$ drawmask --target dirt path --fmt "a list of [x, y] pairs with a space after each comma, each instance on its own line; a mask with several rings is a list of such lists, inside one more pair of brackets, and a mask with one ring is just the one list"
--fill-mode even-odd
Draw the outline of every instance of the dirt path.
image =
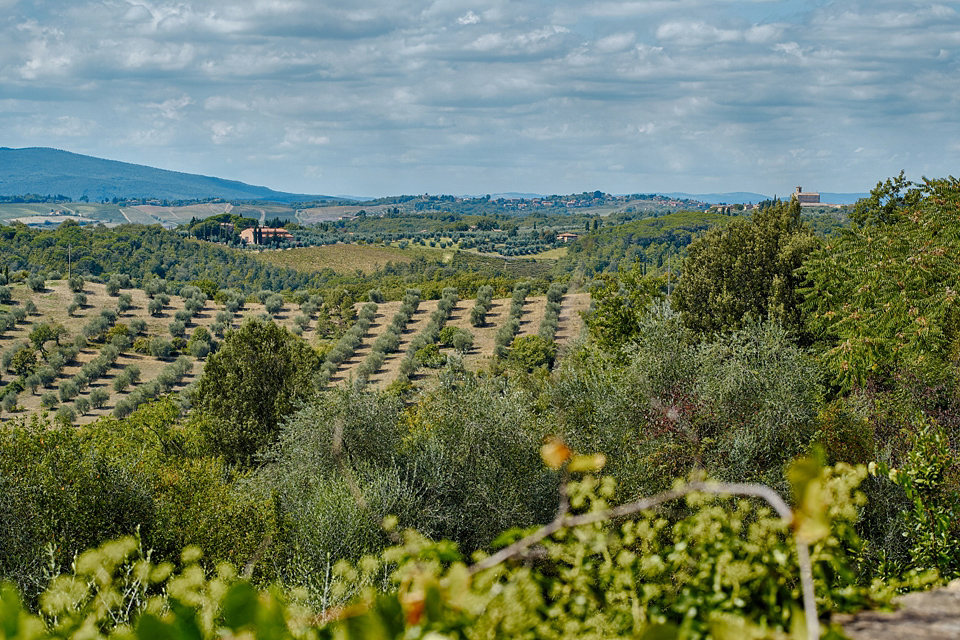
[[576, 293], [566, 295], [562, 301], [555, 341], [561, 345], [566, 345], [578, 339], [583, 331], [584, 325], [582, 314], [590, 309], [590, 293]]

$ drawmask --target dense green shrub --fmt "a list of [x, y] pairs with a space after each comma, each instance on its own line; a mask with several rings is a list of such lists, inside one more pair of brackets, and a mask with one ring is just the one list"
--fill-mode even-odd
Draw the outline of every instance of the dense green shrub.
[[294, 410], [298, 403], [314, 394], [313, 377], [319, 367], [319, 357], [305, 342], [272, 322], [248, 320], [239, 328], [228, 333], [217, 351], [208, 358], [196, 394], [196, 408], [202, 415], [204, 432], [214, 450], [231, 462], [251, 464], [256, 453], [275, 439], [281, 421]]

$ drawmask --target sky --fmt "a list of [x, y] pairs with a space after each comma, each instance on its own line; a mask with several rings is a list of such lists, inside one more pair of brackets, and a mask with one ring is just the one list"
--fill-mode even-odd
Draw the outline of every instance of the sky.
[[956, 175], [960, 154], [960, 2], [735, 0], [133, 0], [0, 0], [0, 147], [54, 147], [93, 156], [231, 179], [296, 193], [365, 196], [408, 194], [567, 193], [598, 190], [614, 193], [749, 191], [784, 195], [798, 187], [825, 192], [863, 192], [904, 169], [910, 179]]

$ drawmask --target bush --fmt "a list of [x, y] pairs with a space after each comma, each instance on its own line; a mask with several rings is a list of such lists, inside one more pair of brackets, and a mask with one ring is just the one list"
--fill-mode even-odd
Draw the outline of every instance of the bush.
[[132, 401], [130, 397], [125, 397], [119, 399], [115, 404], [113, 412], [113, 416], [119, 419], [127, 418], [136, 408], [136, 404]]
[[132, 298], [131, 294], [127, 293], [119, 294], [117, 305], [117, 309], [118, 313], [122, 313], [128, 311], [133, 307]]
[[52, 384], [57, 376], [57, 372], [52, 367], [48, 366], [42, 366], [36, 370], [36, 374], [39, 379], [41, 384], [46, 387]]
[[440, 350], [437, 344], [429, 344], [416, 351], [415, 356], [415, 360], [418, 365], [430, 368], [441, 368], [446, 362], [446, 357]]
[[76, 413], [74, 409], [67, 405], [61, 405], [56, 414], [56, 421], [65, 425], [71, 425], [76, 419]]
[[101, 388], [96, 388], [91, 391], [89, 398], [91, 406], [95, 409], [100, 409], [105, 405], [109, 397], [108, 392]]
[[114, 276], [111, 276], [105, 285], [107, 294], [112, 297], [116, 296], [120, 293], [121, 285], [120, 280]]
[[205, 358], [210, 352], [211, 348], [209, 342], [196, 342], [192, 343], [188, 343], [188, 348], [191, 354], [192, 355], [197, 358]]
[[513, 342], [507, 357], [507, 363], [522, 371], [531, 372], [538, 368], [551, 369], [556, 356], [556, 348], [553, 342], [545, 339], [538, 335], [518, 336]]
[[172, 337], [183, 337], [185, 334], [185, 323], [179, 320], [175, 320], [170, 323], [168, 328], [169, 332]]
[[81, 370], [74, 375], [72, 379], [77, 386], [78, 390], [81, 391], [85, 390], [89, 385], [91, 381], [89, 377]]
[[90, 409], [91, 403], [86, 397], [80, 397], [75, 400], [74, 405], [74, 409], [82, 416], [86, 414]]
[[30, 391], [31, 394], [35, 394], [37, 390], [41, 385], [42, 383], [38, 374], [34, 373], [25, 378], [24, 383], [25, 389]]
[[268, 296], [264, 304], [266, 312], [272, 315], [277, 315], [283, 310], [284, 302], [282, 296], [275, 294]]
[[172, 343], [160, 337], [151, 338], [149, 345], [150, 355], [157, 358], [164, 360], [168, 359], [172, 354], [174, 350]]
[[306, 330], [309, 325], [310, 321], [310, 317], [303, 313], [295, 315], [293, 319], [294, 324], [302, 330]]
[[60, 383], [59, 390], [59, 397], [62, 402], [67, 402], [77, 396], [79, 392], [76, 383], [71, 380], [65, 380]]
[[453, 348], [458, 352], [462, 354], [467, 352], [473, 347], [474, 341], [473, 335], [469, 331], [461, 330], [453, 337], [452, 344]]
[[38, 275], [32, 275], [27, 278], [26, 282], [27, 286], [31, 291], [36, 292], [41, 292], [45, 291], [45, 280], [42, 276]]
[[0, 407], [4, 411], [9, 413], [17, 410], [18, 408], [17, 400], [18, 394], [9, 392], [5, 394], [0, 402]]
[[42, 407], [46, 409], [52, 409], [56, 407], [59, 402], [56, 394], [52, 391], [48, 391], [43, 394], [40, 402]]
[[[193, 316], [197, 315], [206, 307], [206, 300], [202, 297], [196, 297], [185, 300], [185, 310]], [[204, 296], [201, 292], [200, 296]]]
[[114, 392], [120, 393], [126, 390], [131, 384], [130, 376], [124, 371], [122, 371], [114, 377], [113, 386]]

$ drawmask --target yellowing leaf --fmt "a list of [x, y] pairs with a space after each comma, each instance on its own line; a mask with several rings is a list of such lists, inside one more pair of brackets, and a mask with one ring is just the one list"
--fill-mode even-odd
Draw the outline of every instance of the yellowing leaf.
[[602, 469], [606, 462], [606, 456], [600, 453], [589, 455], [580, 455], [574, 456], [567, 469], [572, 472], [597, 472]]
[[551, 438], [541, 448], [541, 456], [545, 464], [550, 468], [556, 470], [560, 469], [572, 457], [572, 452], [561, 439]]

